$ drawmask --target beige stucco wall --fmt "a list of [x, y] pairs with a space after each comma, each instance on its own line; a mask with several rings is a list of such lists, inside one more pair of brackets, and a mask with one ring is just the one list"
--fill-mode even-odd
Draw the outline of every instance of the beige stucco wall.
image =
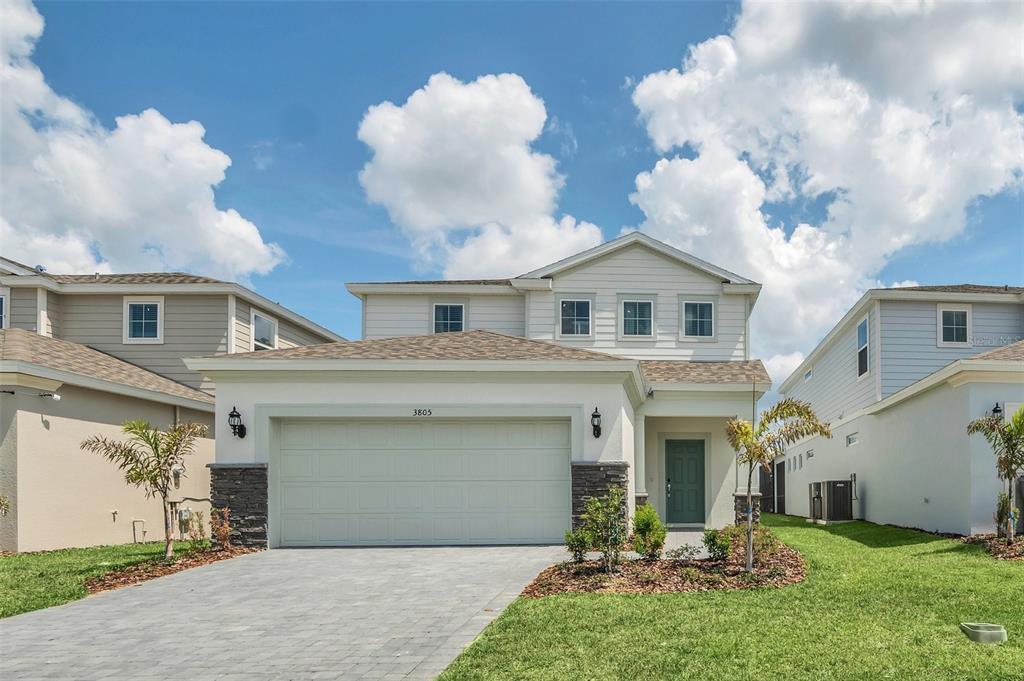
[[[59, 390], [62, 399], [58, 402], [37, 397], [24, 388], [10, 402], [16, 402], [16, 455], [13, 468], [16, 472], [17, 494], [13, 501], [15, 513], [4, 521], [16, 521], [17, 551], [47, 550], [64, 547], [127, 543], [133, 541], [133, 520], [145, 520], [146, 540], [160, 540], [163, 536], [163, 515], [159, 500], [146, 498], [142, 491], [127, 485], [116, 466], [98, 455], [80, 450], [81, 440], [96, 434], [114, 438], [123, 437], [120, 424], [127, 419], [142, 418], [162, 428], [172, 424], [176, 416], [175, 407], [66, 385]], [[213, 439], [207, 438], [200, 442], [196, 452], [186, 463], [186, 473], [177, 494], [205, 499], [209, 495], [209, 472], [205, 465], [214, 459]], [[178, 415], [182, 421], [197, 421], [213, 427], [212, 414], [181, 409]], [[11, 452], [6, 447], [0, 450], [3, 456], [4, 479], [12, 462]], [[203, 511], [209, 517], [208, 503], [189, 502], [182, 505]], [[5, 541], [4, 550], [16, 549], [6, 544], [12, 531], [5, 523], [0, 537]]]

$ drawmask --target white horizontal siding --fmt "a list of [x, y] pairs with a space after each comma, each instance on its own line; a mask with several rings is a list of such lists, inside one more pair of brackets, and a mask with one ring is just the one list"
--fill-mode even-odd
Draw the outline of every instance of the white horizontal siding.
[[[555, 338], [556, 304], [558, 294], [571, 293], [594, 295], [594, 338], [561, 340], [564, 344], [632, 357], [716, 361], [745, 359], [747, 309], [745, 296], [723, 295], [721, 280], [639, 245], [634, 245], [555, 276], [553, 280], [553, 292], [532, 292], [529, 298], [528, 325], [530, 338], [549, 340]], [[619, 339], [619, 295], [632, 293], [653, 295], [656, 299], [655, 339], [640, 341]], [[690, 294], [701, 299], [711, 296], [716, 297], [716, 340], [712, 342], [696, 342], [680, 339], [680, 298]]]
[[248, 302], [236, 297], [235, 324], [235, 352], [248, 352], [252, 350], [251, 318], [251, 307]]
[[323, 343], [328, 341], [325, 339], [308, 332], [288, 321], [278, 318], [278, 347], [283, 348], [296, 347]]
[[938, 347], [937, 336], [938, 303], [911, 301], [881, 301], [882, 328], [882, 396], [886, 397], [923, 378], [956, 360], [969, 357], [1024, 338], [1024, 305], [1009, 303], [975, 303], [971, 305], [971, 332], [975, 345], [969, 348]]
[[525, 311], [524, 298], [519, 295], [463, 295], [447, 297], [434, 294], [393, 295], [389, 294], [367, 294], [364, 300], [364, 328], [363, 335], [364, 339], [427, 334], [432, 332], [432, 306], [436, 303], [459, 303], [465, 306], [465, 326], [467, 330], [489, 330], [516, 336], [525, 336]]
[[62, 296], [57, 293], [51, 291], [47, 291], [47, 310], [48, 332], [52, 337], [61, 338]]
[[878, 368], [875, 326], [877, 321], [873, 305], [868, 313], [869, 325], [869, 372], [858, 380], [857, 369], [857, 328], [863, 317], [853, 319], [813, 364], [811, 380], [805, 381], [801, 378], [783, 395], [808, 402], [820, 419], [833, 422], [876, 401], [876, 384]]

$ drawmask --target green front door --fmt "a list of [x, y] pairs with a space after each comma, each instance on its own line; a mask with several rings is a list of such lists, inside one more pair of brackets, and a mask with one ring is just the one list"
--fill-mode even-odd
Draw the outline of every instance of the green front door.
[[667, 519], [668, 523], [690, 523], [703, 524], [705, 520], [705, 481], [704, 462], [705, 456], [703, 440], [669, 440], [665, 443]]

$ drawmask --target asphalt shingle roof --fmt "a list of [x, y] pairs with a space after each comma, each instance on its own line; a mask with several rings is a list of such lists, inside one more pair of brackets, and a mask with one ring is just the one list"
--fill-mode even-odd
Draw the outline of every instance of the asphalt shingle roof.
[[287, 359], [359, 359], [382, 360], [540, 360], [608, 361], [623, 359], [604, 353], [568, 347], [550, 342], [522, 338], [484, 330], [415, 336], [394, 337], [348, 342], [337, 342], [284, 349], [232, 354], [218, 357], [270, 360]]
[[640, 364], [642, 373], [646, 381], [650, 383], [674, 382], [683, 383], [735, 384], [770, 383], [770, 378], [761, 360], [707, 362], [699, 361], [642, 360]]
[[355, 282], [349, 282], [354, 285], [454, 285], [509, 285], [510, 279], [463, 279], [461, 280], [415, 280], [393, 281]]
[[86, 377], [213, 404], [214, 398], [210, 395], [79, 343], [44, 336], [22, 329], [11, 328], [0, 330], [0, 360], [25, 362]]
[[95, 274], [52, 274], [44, 273], [44, 275], [59, 283], [66, 284], [155, 284], [159, 285], [174, 284], [222, 284], [227, 282], [212, 278], [179, 272], [156, 272], [152, 273]]
[[916, 286], [898, 287], [892, 290], [948, 293], [1006, 293], [1015, 294], [1024, 293], [1024, 287], [1014, 286], [1001, 286], [970, 284], [950, 284], [948, 285], [936, 285]]
[[1024, 361], [1024, 341], [1020, 341], [976, 355], [973, 359], [998, 360]]

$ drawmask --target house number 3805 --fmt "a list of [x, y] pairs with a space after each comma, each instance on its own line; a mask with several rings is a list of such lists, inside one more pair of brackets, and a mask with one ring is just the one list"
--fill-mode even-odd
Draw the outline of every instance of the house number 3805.
[[431, 416], [432, 414], [432, 409], [426, 408], [414, 408], [413, 411], [413, 416], [420, 416], [418, 417]]

